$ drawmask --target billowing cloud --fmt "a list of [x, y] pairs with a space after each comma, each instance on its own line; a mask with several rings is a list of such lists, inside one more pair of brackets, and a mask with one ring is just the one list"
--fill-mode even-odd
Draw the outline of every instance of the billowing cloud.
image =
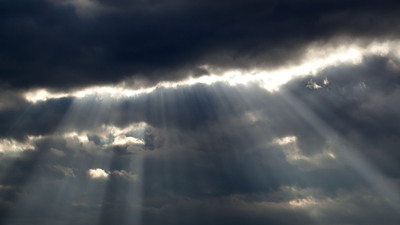
[[88, 173], [91, 178], [96, 179], [106, 179], [109, 175], [110, 174], [106, 172], [102, 169], [98, 168], [96, 169], [92, 169], [88, 170]]

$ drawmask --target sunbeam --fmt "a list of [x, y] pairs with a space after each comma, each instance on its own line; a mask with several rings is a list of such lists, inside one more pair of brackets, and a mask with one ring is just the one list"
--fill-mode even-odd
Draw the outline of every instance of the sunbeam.
[[0, 1], [0, 133], [0, 225], [110, 225], [218, 225], [222, 224], [281, 225], [389, 225], [400, 224], [400, 53], [400, 2], [392, 0], [370, 1], [244, 0], [220, 1], [197, 0], [134, 1], [118, 0], [20, 0], [16, 1]]
[[[398, 187], [389, 180], [385, 178], [373, 164], [367, 161], [361, 153], [357, 152], [351, 144], [351, 141], [348, 141], [343, 138], [329, 126], [329, 124], [320, 119], [316, 114], [305, 106], [300, 99], [297, 99], [289, 93], [282, 94], [283, 99], [306, 121], [320, 134], [332, 143], [332, 147], [340, 159], [345, 161], [347, 165], [355, 169], [379, 194], [381, 196], [392, 206], [395, 211], [400, 211], [400, 208], [398, 204], [400, 201], [400, 195], [398, 191]], [[292, 142], [296, 139], [292, 137], [278, 140], [278, 143], [288, 143]], [[299, 156], [291, 156], [294, 157], [299, 159]]]

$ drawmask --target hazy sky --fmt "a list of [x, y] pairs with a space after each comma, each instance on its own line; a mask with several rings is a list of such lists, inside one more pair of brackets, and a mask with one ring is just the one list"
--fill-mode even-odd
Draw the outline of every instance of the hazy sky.
[[176, 225], [266, 224], [327, 225], [398, 225], [400, 221], [400, 5], [397, 1], [336, 1], [186, 0], [0, 0], [0, 224], [11, 225], [108, 224]]

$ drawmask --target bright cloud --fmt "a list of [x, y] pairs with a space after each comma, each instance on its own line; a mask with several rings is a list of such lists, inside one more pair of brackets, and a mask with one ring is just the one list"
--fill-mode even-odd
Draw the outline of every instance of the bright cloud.
[[333, 153], [331, 149], [324, 149], [320, 152], [312, 155], [307, 156], [303, 154], [302, 153], [297, 145], [297, 137], [295, 136], [286, 136], [288, 137], [278, 138], [273, 141], [274, 144], [276, 144], [280, 145], [282, 150], [285, 155], [286, 159], [289, 163], [295, 164], [301, 162], [305, 162], [311, 165], [318, 165], [329, 160], [337, 159], [336, 158], [335, 154]]
[[27, 140], [23, 141], [18, 141], [14, 139], [10, 138], [0, 139], [0, 152], [15, 152], [27, 150], [33, 150], [35, 149], [34, 142], [42, 138], [42, 136], [29, 136]]
[[[158, 88], [176, 88], [182, 86], [188, 86], [196, 84], [204, 84], [209, 85], [218, 82], [226, 82], [231, 85], [235, 85], [252, 83], [257, 84], [271, 92], [279, 90], [279, 87], [296, 77], [315, 75], [319, 72], [328, 67], [335, 66], [342, 64], [360, 64], [364, 56], [373, 55], [377, 55], [381, 56], [390, 55], [394, 57], [400, 58], [400, 43], [396, 41], [389, 41], [385, 42], [373, 42], [366, 46], [357, 43], [347, 44], [340, 46], [322, 46], [314, 45], [310, 46], [303, 60], [298, 65], [290, 65], [275, 69], [258, 68], [250, 70], [240, 70], [238, 69], [225, 71], [205, 64], [203, 68], [209, 71], [209, 75], [199, 77], [191, 78], [177, 82], [163, 81], [152, 87], [137, 89], [134, 90], [126, 87], [124, 83], [114, 86], [94, 86], [75, 91], [67, 92], [54, 92], [44, 89], [33, 89], [25, 93], [26, 100], [33, 103], [40, 101], [45, 101], [48, 99], [68, 97], [81, 98], [89, 96], [106, 96], [112, 98], [125, 98], [153, 92]], [[311, 80], [307, 87], [315, 89], [322, 87]], [[324, 80], [323, 84], [327, 85], [330, 81]]]
[[109, 174], [110, 173], [105, 172], [105, 170], [98, 168], [96, 169], [90, 169], [88, 170], [88, 174], [91, 178], [96, 179], [104, 179], [108, 178]]
[[323, 87], [319, 85], [316, 83], [316, 82], [311, 79], [310, 82], [309, 80], [306, 86], [307, 88], [312, 89], [319, 89]]

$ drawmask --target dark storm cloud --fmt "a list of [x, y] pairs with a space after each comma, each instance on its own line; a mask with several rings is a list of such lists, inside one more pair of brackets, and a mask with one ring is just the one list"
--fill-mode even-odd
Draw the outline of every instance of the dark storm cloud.
[[1, 32], [0, 65], [1, 81], [17, 87], [48, 86], [62, 88], [69, 86], [117, 82], [132, 75], [154, 83], [160, 80], [176, 80], [191, 74], [195, 76], [208, 72], [198, 67], [205, 64], [230, 68], [234, 67], [247, 68], [254, 66], [275, 66], [299, 59], [305, 46], [315, 41], [325, 43], [339, 36], [362, 39], [397, 38], [399, 31], [399, 6], [397, 1], [257, 1], [162, 1], [110, 1], [106, 0], [88, 1], [93, 6], [85, 6], [84, 1], [21, 1], [0, 1], [0, 28]]

